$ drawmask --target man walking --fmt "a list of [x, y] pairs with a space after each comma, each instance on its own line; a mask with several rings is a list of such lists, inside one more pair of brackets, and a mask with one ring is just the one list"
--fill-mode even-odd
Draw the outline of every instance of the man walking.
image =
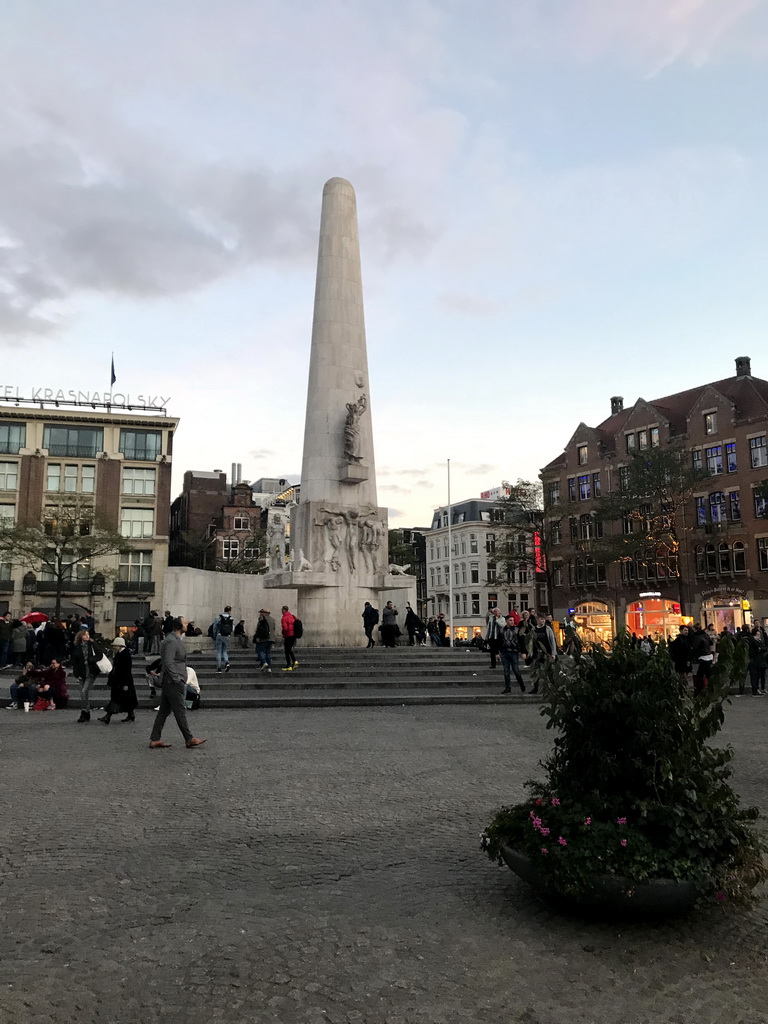
[[496, 667], [496, 660], [501, 648], [501, 636], [504, 625], [500, 610], [497, 607], [492, 609], [488, 617], [488, 622], [485, 637], [490, 653], [490, 666], [492, 669]]
[[504, 686], [503, 693], [511, 693], [511, 675], [513, 671], [520, 688], [521, 692], [525, 692], [525, 685], [519, 669], [519, 651], [518, 628], [514, 623], [514, 617], [511, 612], [507, 617], [506, 622], [501, 634], [500, 656], [504, 674]]
[[373, 607], [370, 602], [365, 601], [364, 610], [362, 614], [364, 625], [364, 632], [368, 640], [367, 649], [371, 648], [375, 646], [375, 642], [373, 638], [373, 631], [379, 620], [379, 613], [377, 609]]
[[230, 671], [229, 657], [228, 653], [230, 640], [233, 631], [234, 623], [231, 613], [231, 606], [226, 606], [221, 614], [216, 617], [213, 624], [213, 636], [217, 669], [217, 673]]
[[275, 636], [275, 624], [269, 610], [261, 608], [255, 631], [254, 638], [256, 653], [260, 666], [260, 671], [271, 674], [271, 653]]
[[282, 671], [293, 671], [299, 665], [293, 653], [296, 638], [294, 624], [296, 620], [294, 616], [290, 613], [288, 606], [282, 606], [281, 629], [283, 638], [286, 666]]
[[187, 723], [185, 700], [187, 679], [186, 648], [182, 636], [186, 628], [186, 620], [182, 617], [174, 619], [174, 629], [167, 634], [161, 645], [160, 655], [161, 661], [161, 697], [160, 704], [151, 733], [149, 746], [153, 749], [166, 748], [172, 746], [162, 741], [161, 737], [163, 728], [168, 717], [172, 712], [188, 748], [195, 747], [203, 744], [207, 740], [194, 737]]

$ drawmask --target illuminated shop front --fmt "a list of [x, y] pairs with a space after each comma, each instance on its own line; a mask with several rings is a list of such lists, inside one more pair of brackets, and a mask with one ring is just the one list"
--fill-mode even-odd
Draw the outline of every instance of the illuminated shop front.
[[608, 604], [602, 601], [591, 600], [581, 602], [574, 607], [572, 617], [577, 625], [579, 632], [583, 639], [601, 643], [608, 643], [613, 637], [613, 621]]
[[645, 592], [639, 594], [639, 600], [628, 605], [626, 617], [628, 631], [638, 636], [663, 637], [669, 640], [678, 634], [680, 626], [684, 623], [679, 603], [664, 599], [659, 592]]
[[722, 589], [713, 589], [702, 592], [701, 612], [702, 624], [712, 623], [719, 634], [724, 630], [734, 632], [743, 625], [751, 625], [753, 620], [752, 610], [744, 589], [737, 587], [726, 587]]

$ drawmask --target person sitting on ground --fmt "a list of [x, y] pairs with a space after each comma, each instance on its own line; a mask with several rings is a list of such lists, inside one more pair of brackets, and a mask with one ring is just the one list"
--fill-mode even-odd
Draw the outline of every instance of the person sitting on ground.
[[66, 671], [60, 659], [54, 657], [47, 668], [35, 671], [35, 675], [39, 682], [48, 684], [54, 708], [62, 710], [67, 708], [69, 697], [66, 681]]
[[248, 639], [245, 626], [245, 620], [242, 619], [234, 626], [233, 635], [238, 638], [238, 643], [241, 648], [247, 648], [248, 644]]
[[10, 692], [11, 702], [6, 708], [10, 710], [14, 710], [22, 708], [25, 703], [32, 703], [35, 695], [35, 691], [34, 687], [35, 683], [34, 677], [35, 667], [33, 661], [28, 661], [24, 666], [22, 672], [17, 678], [15, 682], [10, 685]]
[[193, 620], [188, 623], [185, 635], [189, 637], [197, 637], [202, 635], [202, 629], [196, 626]]

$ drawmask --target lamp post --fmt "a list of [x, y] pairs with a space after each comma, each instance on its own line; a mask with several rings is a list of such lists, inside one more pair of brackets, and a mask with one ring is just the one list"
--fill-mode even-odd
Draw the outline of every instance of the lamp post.
[[450, 458], [447, 461], [447, 500], [448, 522], [449, 569], [449, 578], [448, 582], [449, 598], [449, 615], [450, 647], [454, 646], [454, 611], [453, 588], [454, 569], [452, 537], [452, 518], [451, 495], [450, 464]]

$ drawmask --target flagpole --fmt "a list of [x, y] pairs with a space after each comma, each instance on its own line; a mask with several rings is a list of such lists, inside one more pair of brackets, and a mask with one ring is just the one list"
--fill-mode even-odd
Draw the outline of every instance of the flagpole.
[[109, 404], [111, 407], [113, 395], [113, 387], [116, 380], [115, 372], [114, 367], [114, 351], [111, 354], [110, 387], [109, 398]]
[[454, 610], [453, 587], [454, 569], [452, 537], [452, 517], [451, 494], [450, 467], [450, 458], [447, 461], [447, 489], [448, 511], [448, 536], [449, 558], [449, 614], [450, 646], [454, 647]]

